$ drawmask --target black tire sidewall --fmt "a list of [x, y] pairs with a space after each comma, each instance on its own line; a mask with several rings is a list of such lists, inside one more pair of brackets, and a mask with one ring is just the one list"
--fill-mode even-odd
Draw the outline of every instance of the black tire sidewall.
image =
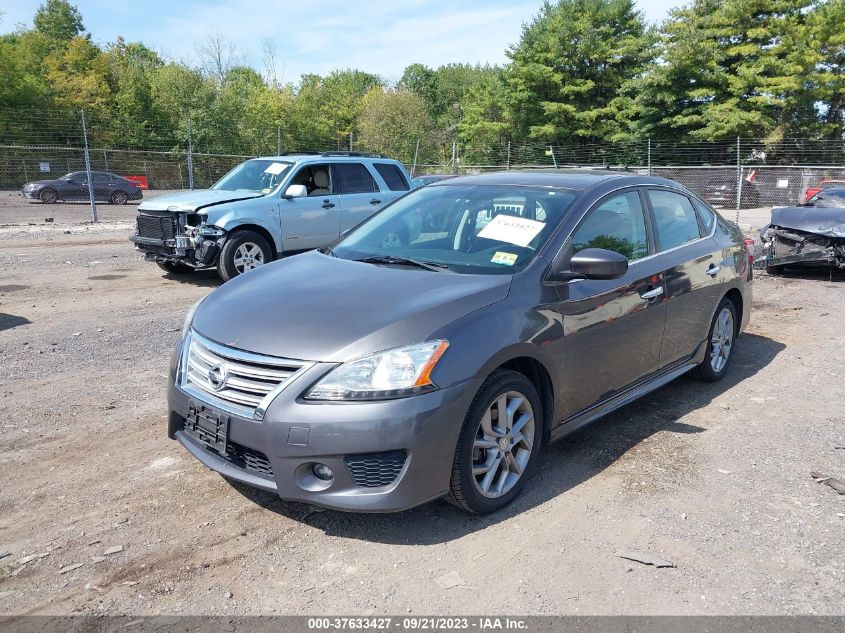
[[[726, 297], [722, 299], [711, 321], [711, 325], [708, 331], [708, 336], [704, 360], [700, 366], [700, 374], [703, 379], [707, 381], [713, 382], [720, 379], [724, 376], [732, 362], [735, 351], [738, 325], [737, 320], [737, 311], [733, 302]], [[731, 344], [731, 350], [729, 355], [725, 364], [719, 372], [713, 370], [710, 360], [713, 333], [718, 317], [726, 306], [728, 307], [733, 317], [734, 331]]]
[[254, 231], [246, 230], [236, 232], [229, 237], [221, 250], [218, 263], [218, 272], [221, 278], [226, 281], [239, 275], [240, 274], [235, 267], [234, 262], [234, 255], [238, 247], [245, 242], [252, 242], [259, 246], [264, 255], [264, 265], [269, 264], [273, 259], [273, 254], [269, 244], [265, 238]]
[[[47, 188], [39, 192], [39, 200], [44, 203], [49, 204], [55, 203], [58, 199], [57, 193], [53, 189]], [[43, 199], [44, 194], [50, 192], [53, 194], [53, 199], [49, 201]]]
[[[112, 204], [120, 205], [127, 204], [129, 197], [126, 193], [121, 191], [117, 191], [112, 194], [111, 201]], [[123, 197], [122, 201], [117, 200], [120, 196], [124, 196]]]
[[[461, 430], [454, 460], [452, 483], [453, 497], [455, 490], [455, 484], [459, 483], [461, 500], [458, 505], [472, 512], [479, 514], [485, 514], [496, 511], [512, 502], [516, 498], [536, 467], [544, 433], [544, 419], [541, 400], [533, 384], [522, 374], [509, 370], [498, 370], [485, 380], [473, 401], [468, 412]], [[493, 499], [485, 497], [476, 489], [472, 474], [472, 451], [477, 428], [482, 416], [499, 395], [508, 391], [518, 391], [527, 397], [533, 409], [535, 418], [535, 430], [530, 459], [523, 475], [510, 491], [501, 497]]]

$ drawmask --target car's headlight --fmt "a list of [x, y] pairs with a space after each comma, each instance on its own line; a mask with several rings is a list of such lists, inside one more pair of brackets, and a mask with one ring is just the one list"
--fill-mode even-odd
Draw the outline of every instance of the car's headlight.
[[431, 372], [448, 347], [448, 340], [433, 340], [422, 343], [387, 350], [366, 356], [340, 365], [327, 374], [306, 393], [305, 398], [311, 400], [328, 400], [343, 401], [387, 399], [414, 395], [438, 388], [431, 380]]
[[184, 323], [182, 328], [181, 337], [183, 341], [186, 336], [191, 325], [192, 321], [197, 309], [202, 302], [205, 298], [205, 296], [193, 304], [189, 309], [185, 317]]

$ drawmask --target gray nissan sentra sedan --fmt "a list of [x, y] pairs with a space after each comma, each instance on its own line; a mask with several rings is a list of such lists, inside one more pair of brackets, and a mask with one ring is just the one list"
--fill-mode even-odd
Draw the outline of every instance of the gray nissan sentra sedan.
[[472, 513], [492, 512], [513, 500], [539, 462], [541, 447], [692, 370], [703, 381], [717, 381], [728, 371], [737, 338], [750, 318], [752, 277], [750, 246], [738, 230], [685, 188], [669, 180], [609, 172], [510, 172], [453, 178], [410, 192], [355, 229], [332, 247], [287, 258], [240, 276], [214, 291], [190, 311], [170, 366], [169, 434], [206, 465], [233, 480], [277, 493], [280, 497], [344, 510], [393, 512], [444, 497]]

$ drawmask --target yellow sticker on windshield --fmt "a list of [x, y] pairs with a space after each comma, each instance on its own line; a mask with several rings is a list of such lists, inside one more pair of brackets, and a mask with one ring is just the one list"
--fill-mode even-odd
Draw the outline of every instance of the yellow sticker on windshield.
[[505, 252], [500, 252], [496, 251], [491, 260], [491, 263], [512, 266], [514, 265], [518, 257], [516, 254], [509, 253]]

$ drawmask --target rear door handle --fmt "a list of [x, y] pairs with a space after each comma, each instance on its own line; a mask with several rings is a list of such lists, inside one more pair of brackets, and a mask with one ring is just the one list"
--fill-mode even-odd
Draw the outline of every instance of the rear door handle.
[[642, 299], [651, 300], [656, 298], [662, 295], [664, 290], [662, 285], [657, 287], [640, 294]]
[[721, 267], [718, 265], [711, 264], [709, 268], [707, 269], [706, 274], [710, 275], [711, 277], [715, 277], [718, 272], [719, 272]]
[[377, 199], [373, 198], [375, 199], [370, 200], [370, 204], [373, 205], [377, 205], [381, 204], [381, 200]]
[[332, 208], [336, 205], [329, 200], [324, 200], [323, 204], [322, 205], [323, 208], [328, 209]]

